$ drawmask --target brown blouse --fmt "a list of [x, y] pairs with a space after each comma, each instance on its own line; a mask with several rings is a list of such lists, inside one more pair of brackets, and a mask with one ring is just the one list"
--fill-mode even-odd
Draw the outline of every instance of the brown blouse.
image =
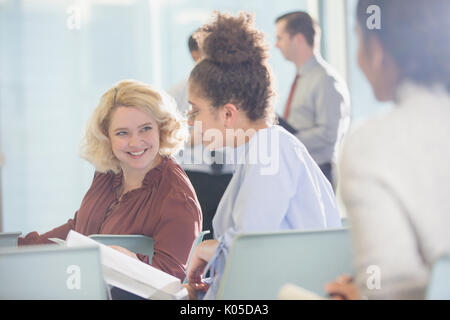
[[[163, 158], [162, 162], [156, 167], [148, 172], [144, 178], [142, 187], [125, 193], [119, 203], [116, 190], [122, 185], [122, 174], [96, 172], [92, 184], [74, 217], [65, 224], [41, 235], [36, 232], [32, 232], [17, 241], [19, 245], [51, 243], [48, 239], [53, 237], [65, 239], [68, 233], [72, 229], [84, 235], [99, 234], [141, 234], [154, 238], [154, 254], [152, 258], [151, 265], [183, 280], [185, 276], [184, 272], [189, 253], [193, 242], [202, 229], [202, 218], [201, 209], [194, 190], [187, 176], [178, 164], [172, 158]], [[149, 264], [149, 257], [137, 252], [139, 260]]]

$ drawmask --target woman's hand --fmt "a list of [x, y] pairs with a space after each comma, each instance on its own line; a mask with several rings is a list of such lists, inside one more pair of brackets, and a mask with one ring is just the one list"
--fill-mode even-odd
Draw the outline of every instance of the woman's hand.
[[326, 284], [325, 289], [331, 297], [332, 299], [337, 300], [356, 300], [360, 299], [360, 294], [358, 289], [354, 283], [351, 277], [347, 275], [340, 276], [333, 282]]
[[109, 246], [109, 247], [114, 249], [127, 255], [133, 258], [138, 259], [137, 255], [133, 252], [132, 252], [129, 250], [125, 248], [118, 246]]
[[196, 292], [195, 295], [191, 293], [192, 290], [197, 291], [201, 291], [206, 292], [209, 286], [202, 282], [202, 275], [207, 264], [212, 258], [219, 244], [217, 240], [206, 240], [199, 244], [196, 248], [192, 256], [187, 270], [188, 284], [186, 287], [188, 290], [190, 298], [195, 296], [196, 299]]
[[207, 284], [203, 283], [199, 284], [201, 285], [191, 284], [187, 283], [182, 285], [187, 289], [188, 293], [189, 300], [197, 300], [198, 298], [198, 291], [205, 292], [207, 291], [209, 287]]

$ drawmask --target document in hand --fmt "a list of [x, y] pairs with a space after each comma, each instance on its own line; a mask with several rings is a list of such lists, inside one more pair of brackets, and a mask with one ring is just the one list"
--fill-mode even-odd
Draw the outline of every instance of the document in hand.
[[158, 300], [159, 299], [174, 300], [187, 299], [187, 291], [182, 285], [179, 279], [162, 271], [100, 243], [72, 230], [68, 234], [66, 241], [66, 245], [70, 247], [96, 245], [100, 246], [100, 253], [102, 262], [104, 279], [108, 284], [130, 292], [144, 298]]

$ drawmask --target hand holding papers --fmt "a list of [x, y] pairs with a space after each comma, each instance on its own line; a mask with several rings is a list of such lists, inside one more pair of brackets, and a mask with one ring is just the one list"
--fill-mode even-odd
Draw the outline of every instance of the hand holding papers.
[[68, 235], [66, 241], [66, 245], [70, 247], [96, 245], [100, 246], [100, 251], [103, 269], [104, 278], [107, 283], [111, 285], [148, 299], [174, 299], [178, 300], [187, 298], [187, 291], [182, 285], [179, 279], [151, 266], [122, 253], [116, 250], [71, 230]]

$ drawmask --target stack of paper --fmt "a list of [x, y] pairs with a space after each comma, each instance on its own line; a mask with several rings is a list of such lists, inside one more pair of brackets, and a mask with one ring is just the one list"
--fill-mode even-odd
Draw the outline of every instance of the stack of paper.
[[100, 252], [103, 268], [103, 273], [106, 283], [145, 298], [150, 299], [187, 299], [188, 295], [187, 290], [182, 286], [181, 281], [177, 278], [151, 266], [87, 237], [71, 230], [68, 235], [66, 241], [66, 245], [70, 247], [92, 245], [96, 245], [100, 246]]

